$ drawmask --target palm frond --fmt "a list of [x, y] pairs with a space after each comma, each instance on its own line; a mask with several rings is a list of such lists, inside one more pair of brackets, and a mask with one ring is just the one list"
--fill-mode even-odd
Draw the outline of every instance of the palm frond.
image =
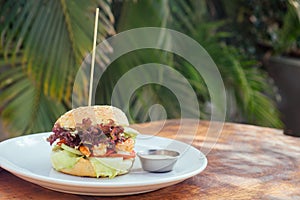
[[[12, 0], [8, 1], [0, 0], [0, 31], [1, 35], [0, 48], [0, 97], [1, 105], [0, 109], [1, 117], [5, 119], [5, 123], [16, 135], [26, 133], [49, 130], [57, 117], [71, 107], [74, 81], [81, 63], [91, 50], [92, 43], [95, 7], [100, 7], [99, 25], [97, 43], [101, 42], [106, 36], [115, 34], [115, 26], [118, 32], [139, 27], [165, 27], [180, 31], [193, 38], [204, 47], [216, 63], [223, 78], [226, 89], [229, 96], [228, 101], [234, 112], [228, 112], [227, 121], [236, 121], [281, 127], [280, 121], [272, 99], [270, 84], [266, 82], [267, 76], [257, 67], [257, 63], [246, 61], [237, 49], [227, 45], [226, 40], [231, 34], [220, 30], [226, 25], [225, 21], [211, 21], [208, 13], [209, 1], [188, 0], [184, 1], [168, 1], [160, 0], [128, 1], [118, 2], [121, 6], [120, 13], [116, 23], [111, 8], [111, 0], [72, 1], [62, 0], [58, 1]], [[161, 63], [172, 67], [184, 76], [189, 82], [196, 93], [201, 113], [205, 112], [201, 117], [209, 120], [210, 114], [206, 107], [210, 102], [210, 96], [204, 81], [191, 64], [178, 56], [157, 50], [146, 49], [129, 53], [121, 57], [112, 63], [104, 73], [97, 88], [95, 104], [110, 104], [112, 92], [118, 80], [128, 71], [139, 65], [147, 63]], [[156, 84], [151, 84], [138, 89], [131, 98], [130, 103], [131, 122], [140, 122], [149, 120], [148, 109], [155, 104], [164, 105], [168, 118], [175, 118], [180, 117], [180, 107], [173, 94], [166, 87]], [[86, 102], [89, 71], [87, 66], [79, 78], [79, 84], [75, 85], [77, 93], [75, 95], [79, 103]], [[105, 55], [101, 53], [97, 60], [97, 71], [111, 61]], [[185, 95], [185, 88], [176, 79], [169, 80], [178, 91]], [[164, 45], [169, 47], [173, 45], [169, 36], [162, 34], [159, 41]], [[111, 47], [107, 44], [106, 51], [110, 51]], [[157, 118], [163, 117], [164, 113], [160, 113]], [[164, 75], [158, 72], [163, 81]], [[152, 78], [145, 75], [145, 79]]]
[[10, 65], [4, 65], [0, 66], [1, 76], [0, 98], [3, 103], [1, 115], [6, 120], [6, 124], [13, 130], [17, 132], [16, 134], [40, 131], [50, 130], [55, 119], [67, 109], [71, 109], [71, 97], [75, 76], [80, 65], [84, 57], [91, 51], [94, 25], [94, 15], [96, 7], [100, 7], [101, 13], [99, 21], [98, 42], [104, 39], [107, 35], [115, 33], [113, 26], [114, 18], [110, 10], [110, 2], [98, 0], [88, 1], [40, 1], [29, 0], [19, 1], [11, 0], [13, 1], [1, 1], [1, 19], [0, 23], [1, 39], [1, 43], [0, 48], [4, 63], [10, 63]]
[[[230, 106], [227, 117], [227, 121], [245, 122], [269, 126], [281, 127], [281, 123], [279, 119], [279, 114], [271, 97], [273, 94], [266, 95], [271, 89], [271, 85], [265, 81], [266, 77], [261, 69], [257, 67], [257, 63], [254, 61], [245, 62], [245, 59], [241, 56], [236, 48], [229, 46], [224, 42], [226, 38], [231, 37], [230, 33], [219, 30], [227, 23], [224, 21], [216, 21], [208, 22], [209, 16], [207, 9], [208, 4], [204, 1], [192, 1], [168, 1], [166, 14], [164, 16], [166, 20], [155, 20], [159, 15], [159, 11], [154, 12], [153, 5], [148, 5], [154, 2], [153, 1], [135, 2], [126, 2], [124, 4], [118, 30], [123, 30], [143, 26], [165, 26], [182, 32], [190, 36], [202, 45], [211, 56], [217, 65], [222, 76], [228, 95], [228, 102]], [[172, 66], [187, 78], [196, 92], [202, 113], [204, 112], [203, 118], [210, 119], [209, 111], [205, 114], [210, 101], [210, 95], [201, 76], [190, 64], [176, 56], [169, 55], [166, 62]], [[140, 110], [150, 107], [152, 103], [163, 103], [159, 97], [163, 96], [164, 92], [160, 92], [154, 87], [150, 87], [144, 90], [140, 90], [138, 96], [131, 104], [131, 108], [137, 109], [132, 112], [136, 118], [140, 116], [144, 121], [148, 115]], [[146, 55], [135, 55], [139, 58], [127, 58], [126, 61], [118, 62], [119, 65], [131, 66], [134, 67], [148, 60], [144, 57], [152, 57], [156, 55], [148, 52]], [[145, 17], [140, 10], [144, 10], [143, 6], [150, 8]], [[170, 118], [179, 116], [178, 112], [167, 116]], [[156, 62], [165, 63], [157, 57]], [[162, 1], [154, 1], [157, 6]], [[133, 19], [138, 14], [140, 19]], [[176, 104], [169, 103], [175, 107], [176, 109]], [[168, 21], [164, 25], [162, 21]], [[147, 96], [147, 101], [143, 98]], [[147, 92], [148, 95], [142, 95]], [[126, 64], [130, 61], [130, 65]], [[269, 116], [273, 116], [272, 120]]]

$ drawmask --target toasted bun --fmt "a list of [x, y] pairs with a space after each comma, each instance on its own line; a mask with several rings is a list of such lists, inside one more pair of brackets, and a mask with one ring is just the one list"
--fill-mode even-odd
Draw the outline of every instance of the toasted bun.
[[86, 159], [82, 158], [71, 168], [66, 168], [58, 170], [64, 173], [73, 175], [77, 176], [81, 176], [96, 177], [96, 174], [94, 169], [90, 161]]
[[[85, 158], [81, 158], [72, 168], [66, 168], [57, 170], [59, 171], [68, 174], [77, 176], [92, 177], [97, 177], [93, 166], [89, 160]], [[121, 171], [116, 175], [121, 175], [125, 174], [129, 172], [129, 169], [125, 169]], [[130, 159], [133, 164], [134, 159]]]
[[128, 120], [125, 114], [118, 108], [112, 106], [104, 105], [98, 105], [96, 106], [89, 106], [81, 107], [74, 109], [71, 110], [67, 112], [58, 119], [55, 123], [59, 123], [61, 127], [74, 128], [75, 128], [77, 123], [82, 123], [82, 120], [86, 118], [90, 118], [91, 119], [93, 124], [97, 124], [106, 123], [111, 119], [115, 122], [115, 125], [128, 126], [129, 124]]

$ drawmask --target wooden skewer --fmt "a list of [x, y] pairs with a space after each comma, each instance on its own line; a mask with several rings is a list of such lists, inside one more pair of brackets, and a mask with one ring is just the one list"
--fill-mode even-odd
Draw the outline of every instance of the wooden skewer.
[[95, 21], [94, 28], [94, 34], [93, 43], [92, 58], [91, 65], [90, 78], [89, 93], [88, 106], [91, 106], [92, 96], [93, 84], [94, 68], [95, 60], [96, 44], [97, 37], [98, 23], [99, 8], [97, 8], [96, 11]]

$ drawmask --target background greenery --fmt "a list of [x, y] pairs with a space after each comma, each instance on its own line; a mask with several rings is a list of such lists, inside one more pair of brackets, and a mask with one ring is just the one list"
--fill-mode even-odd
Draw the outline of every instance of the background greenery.
[[272, 1], [266, 0], [256, 1], [258, 0], [250, 1], [246, 1], [234, 0], [222, 5], [224, 5], [228, 19], [230, 19], [229, 25], [235, 27], [232, 31], [236, 38], [230, 41], [249, 56], [255, 57], [256, 59], [260, 59], [267, 52], [274, 54], [280, 54], [288, 56], [294, 56], [299, 57], [300, 55], [299, 49], [300, 45], [300, 25], [299, 21], [300, 15], [300, 0], [276, 0]]
[[[225, 84], [228, 104], [227, 121], [240, 122], [273, 127], [282, 127], [278, 111], [273, 100], [275, 95], [272, 85], [266, 72], [262, 69], [255, 46], [257, 41], [253, 32], [253, 24], [244, 26], [244, 22], [248, 22], [245, 13], [251, 15], [255, 10], [255, 6], [249, 7], [250, 3], [262, 1], [189, 0], [183, 1], [152, 0], [120, 1], [99, 0], [79, 1], [55, 0], [51, 1], [41, 0], [0, 0], [0, 29], [1, 35], [0, 58], [0, 113], [5, 127], [9, 132], [11, 137], [17, 135], [51, 130], [53, 124], [58, 116], [71, 108], [71, 101], [72, 89], [76, 73], [84, 58], [92, 50], [92, 42], [95, 8], [100, 7], [98, 36], [97, 43], [114, 34], [133, 28], [151, 26], [170, 28], [181, 32], [193, 38], [205, 48], [218, 66]], [[135, 66], [151, 62], [166, 64], [177, 70], [187, 78], [196, 92], [204, 119], [210, 119], [210, 100], [208, 91], [202, 78], [190, 64], [178, 56], [156, 50], [147, 49], [134, 52], [124, 55], [109, 66], [99, 84], [96, 93], [96, 104], [110, 104], [110, 97], [115, 83], [121, 75]], [[168, 112], [168, 118], [180, 118], [180, 109], [174, 95], [165, 88], [157, 85], [149, 85], [139, 89], [132, 98], [130, 110], [132, 122], [141, 122], [149, 120], [148, 109], [151, 105], [158, 103], [164, 106]], [[273, 1], [285, 6], [279, 19], [284, 18], [288, 5], [288, 1]], [[277, 9], [277, 5], [268, 7], [270, 10]], [[241, 8], [244, 12], [238, 12]], [[250, 33], [251, 37], [246, 36]]]

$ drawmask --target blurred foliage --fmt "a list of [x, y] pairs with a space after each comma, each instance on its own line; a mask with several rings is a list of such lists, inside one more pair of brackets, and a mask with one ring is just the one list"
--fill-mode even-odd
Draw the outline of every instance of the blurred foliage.
[[[1, 117], [13, 135], [51, 130], [52, 125], [58, 116], [71, 108], [71, 99], [74, 77], [83, 59], [91, 50], [95, 8], [100, 6], [100, 18], [97, 43], [101, 42], [110, 35], [133, 28], [150, 26], [170, 28], [181, 32], [193, 38], [205, 48], [218, 66], [226, 88], [228, 107], [227, 120], [275, 127], [281, 127], [281, 120], [272, 100], [273, 93], [266, 74], [261, 70], [258, 62], [254, 60], [249, 60], [244, 52], [233, 46], [242, 37], [234, 41], [231, 38], [240, 37], [228, 29], [228, 21], [219, 20], [222, 16], [216, 17], [216, 12], [223, 16], [222, 9], [216, 6], [221, 1], [198, 1], [194, 0], [180, 1], [149, 0], [141, 1], [104, 1], [100, 0], [88, 1], [52, 1], [14, 0], [8, 1], [0, 0], [0, 30], [1, 34], [0, 59], [0, 106]], [[101, 79], [96, 94], [96, 104], [110, 104], [110, 98], [115, 84], [124, 73], [138, 65], [153, 62], [157, 62], [171, 66], [186, 77], [196, 92], [204, 119], [210, 119], [210, 97], [201, 75], [197, 73], [193, 66], [178, 56], [157, 50], [149, 49], [129, 53], [121, 57], [110, 65]], [[132, 122], [141, 122], [149, 120], [148, 109], [154, 104], [162, 104], [168, 112], [168, 118], [175, 118], [180, 117], [179, 106], [173, 94], [162, 86], [154, 85], [145, 86], [136, 91], [131, 101], [130, 108]], [[227, 2], [233, 6], [240, 5], [235, 1]], [[182, 90], [179, 85], [177, 90]]]
[[286, 5], [288, 6], [287, 12], [283, 19], [283, 22], [282, 27], [278, 32], [278, 41], [274, 44], [275, 53], [280, 54], [278, 53], [284, 54], [289, 56], [293, 56], [300, 57], [300, 1], [298, 0], [289, 0], [290, 4]]
[[236, 46], [241, 48], [246, 54], [260, 58], [267, 52], [271, 52], [274, 54], [280, 54], [299, 57], [300, 55], [300, 11], [300, 1], [298, 0], [242, 0], [234, 0], [230, 1], [223, 1], [223, 6], [226, 16], [229, 21], [230, 28], [235, 36], [231, 41]]
[[81, 1], [47, 1], [23, 0], [9, 1], [1, 0], [0, 3], [0, 27], [1, 37], [0, 56], [1, 60], [0, 73], [0, 104], [1, 118], [3, 119], [4, 125], [11, 132], [11, 136], [23, 133], [27, 133], [51, 130], [53, 123], [57, 117], [71, 107], [70, 101], [73, 87], [74, 76], [83, 59], [91, 49], [92, 45], [95, 7], [100, 7], [102, 15], [99, 17], [100, 23], [98, 34], [98, 42], [103, 40], [106, 36], [115, 33], [113, 26], [114, 18], [110, 10], [110, 3], [101, 0], [85, 2]]
[[[139, 1], [127, 1], [122, 4], [122, 8], [116, 28], [117, 32], [144, 26], [161, 26], [169, 28], [185, 33], [194, 39], [205, 48], [219, 68], [227, 91], [227, 121], [250, 123], [266, 126], [281, 127], [281, 123], [278, 118], [279, 114], [271, 98], [274, 94], [268, 81], [268, 75], [260, 69], [258, 61], [250, 60], [236, 48], [227, 44], [226, 40], [233, 36], [230, 32], [222, 30], [227, 26], [226, 21], [216, 20], [216, 16], [212, 15], [211, 10], [216, 10], [215, 5], [204, 1], [146, 1], [147, 3]], [[197, 92], [202, 118], [206, 119], [210, 119], [210, 97], [204, 81], [192, 65], [175, 55], [164, 54], [160, 52], [147, 50], [147, 51], [135, 53], [131, 55], [127, 55], [125, 59], [121, 59], [111, 65], [112, 68], [120, 68], [129, 70], [133, 66], [137, 66], [144, 63], [153, 62], [163, 63], [172, 66], [188, 79], [193, 88]], [[163, 88], [159, 93], [158, 86], [152, 87], [148, 86], [145, 91], [141, 88], [139, 96], [131, 106], [133, 110], [141, 110], [145, 112], [136, 112], [135, 119], [139, 118], [145, 120], [149, 119], [147, 109], [140, 108], [147, 108], [156, 103], [164, 105], [168, 111], [173, 111], [168, 116], [172, 118], [180, 116], [178, 101], [171, 101], [165, 97], [165, 91]], [[108, 75], [109, 78], [103, 80], [103, 85], [112, 79], [113, 75]], [[115, 76], [115, 71], [111, 71]], [[168, 101], [167, 105], [163, 104]], [[135, 19], [137, 15], [139, 18]]]

